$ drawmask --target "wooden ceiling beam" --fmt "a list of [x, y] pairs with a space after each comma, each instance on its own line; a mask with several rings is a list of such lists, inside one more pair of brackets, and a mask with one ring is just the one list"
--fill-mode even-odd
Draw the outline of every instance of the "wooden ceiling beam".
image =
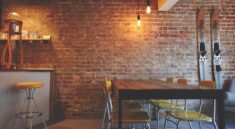
[[158, 8], [158, 11], [169, 11], [171, 7], [172, 8], [179, 0], [158, 0], [158, 6], [157, 4]]

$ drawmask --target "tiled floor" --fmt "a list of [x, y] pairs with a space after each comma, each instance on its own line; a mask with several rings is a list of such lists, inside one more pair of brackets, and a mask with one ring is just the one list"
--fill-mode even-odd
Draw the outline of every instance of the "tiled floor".
[[[48, 129], [101, 129], [101, 120], [93, 119], [67, 119], [55, 123], [49, 126], [48, 125]], [[235, 129], [235, 119], [230, 119], [232, 120], [227, 120], [226, 125], [226, 129]], [[214, 129], [212, 125], [207, 123], [208, 124], [203, 124], [203, 129]], [[189, 129], [189, 127], [187, 123], [182, 122], [180, 129]], [[168, 124], [167, 129], [176, 129], [175, 125], [173, 124]], [[152, 122], [151, 125], [151, 129], [156, 129], [156, 122]], [[194, 129], [198, 129], [198, 123], [193, 123], [193, 125]], [[114, 124], [112, 129], [117, 129], [117, 125], [115, 124]], [[163, 129], [163, 125], [161, 123], [160, 127], [160, 129]], [[34, 129], [43, 129], [39, 127]], [[140, 126], [138, 129], [142, 129]], [[160, 122], [163, 123], [162, 121]]]

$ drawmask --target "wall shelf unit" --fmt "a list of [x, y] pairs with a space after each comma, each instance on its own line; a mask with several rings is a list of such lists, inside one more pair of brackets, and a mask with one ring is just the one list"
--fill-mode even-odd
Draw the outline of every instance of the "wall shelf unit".
[[[22, 39], [22, 41], [21, 39], [22, 43], [50, 43], [51, 41], [51, 39]], [[6, 43], [7, 41], [7, 39], [0, 39], [0, 43]], [[16, 41], [16, 43], [19, 43], [20, 40], [18, 39], [13, 40], [11, 41]]]

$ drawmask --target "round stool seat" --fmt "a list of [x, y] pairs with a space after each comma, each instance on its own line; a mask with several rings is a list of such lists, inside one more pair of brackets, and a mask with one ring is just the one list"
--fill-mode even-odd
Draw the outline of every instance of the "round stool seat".
[[17, 86], [15, 87], [24, 89], [29, 88], [40, 88], [44, 86], [44, 84], [39, 82], [20, 82], [15, 85]]

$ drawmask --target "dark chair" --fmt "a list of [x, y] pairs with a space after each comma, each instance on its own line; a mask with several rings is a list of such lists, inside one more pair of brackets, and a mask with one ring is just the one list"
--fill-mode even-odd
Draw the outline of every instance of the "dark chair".
[[223, 89], [225, 90], [225, 111], [230, 112], [235, 112], [235, 79], [231, 79], [233, 80], [226, 80], [224, 83]]

